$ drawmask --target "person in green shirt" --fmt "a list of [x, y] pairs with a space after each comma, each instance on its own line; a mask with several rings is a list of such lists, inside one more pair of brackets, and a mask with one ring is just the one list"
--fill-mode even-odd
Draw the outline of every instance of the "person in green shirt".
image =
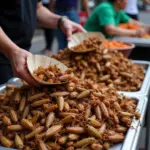
[[110, 1], [100, 3], [93, 11], [91, 15], [89, 17], [87, 21], [84, 26], [84, 28], [88, 31], [102, 32], [106, 37], [107, 38], [111, 38], [114, 36], [142, 36], [145, 34], [145, 30], [142, 28], [138, 30], [133, 30], [123, 29], [118, 27], [119, 24], [122, 23], [132, 22], [144, 27], [142, 26], [150, 28], [148, 26], [143, 24], [138, 21], [131, 19], [128, 15], [127, 16], [123, 10], [126, 6], [127, 2], [127, 0], [108, 0]]

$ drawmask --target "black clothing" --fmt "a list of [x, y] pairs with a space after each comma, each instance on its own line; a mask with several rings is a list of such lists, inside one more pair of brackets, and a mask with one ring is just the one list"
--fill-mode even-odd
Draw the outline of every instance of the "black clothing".
[[[24, 49], [29, 49], [33, 35], [36, 25], [36, 14], [37, 4], [39, 0], [10, 0], [9, 2], [7, 1], [3, 1], [0, 5], [0, 26], [4, 31], [9, 38], [16, 44], [20, 47]], [[9, 70], [10, 68], [8, 64], [10, 64], [8, 59], [1, 53], [0, 54], [0, 70], [1, 74], [0, 79], [0, 84], [4, 83], [7, 80], [12, 76], [11, 70]], [[3, 74], [3, 72], [8, 72], [8, 75], [7, 73]], [[4, 66], [2, 68], [2, 65], [6, 65]], [[8, 79], [3, 79], [6, 77]]]
[[[31, 44], [31, 39], [32, 39], [36, 23], [36, 9], [38, 0], [12, 0], [10, 1], [9, 2], [9, 6], [7, 1], [3, 1], [0, 6], [0, 25], [8, 37], [15, 43], [20, 47], [26, 49], [24, 48], [29, 48]], [[3, 54], [0, 54], [0, 62], [6, 61], [7, 60]]]
[[13, 72], [10, 64], [1, 64], [0, 62], [0, 84], [6, 83], [9, 79], [13, 77]]

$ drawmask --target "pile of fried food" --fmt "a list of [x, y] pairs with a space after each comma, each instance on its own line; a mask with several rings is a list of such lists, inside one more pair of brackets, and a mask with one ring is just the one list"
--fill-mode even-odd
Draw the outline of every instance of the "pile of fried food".
[[68, 49], [66, 49], [59, 51], [58, 55], [54, 56], [53, 57], [57, 59], [63, 63], [70, 68], [72, 68], [75, 75], [79, 78], [84, 80], [89, 79], [95, 82], [100, 84], [102, 86], [103, 84], [109, 87], [109, 88], [113, 88], [117, 90], [126, 91], [138, 91], [141, 87], [144, 77], [145, 76], [144, 69], [142, 66], [135, 64], [130, 60], [124, 56], [121, 52], [114, 50], [112, 51], [105, 48], [99, 48], [92, 52], [81, 54], [77, 53], [73, 53]]
[[49, 65], [49, 66], [45, 68], [41, 66], [33, 72], [33, 74], [35, 77], [36, 78], [41, 81], [49, 83], [53, 83], [52, 84], [54, 83], [59, 84], [65, 82], [67, 82], [72, 72], [72, 69], [69, 69], [64, 72], [62, 72], [60, 68], [59, 68], [55, 65]]
[[104, 43], [103, 47], [104, 46], [105, 48], [112, 49], [130, 49], [131, 46], [130, 45], [120, 41], [113, 40], [109, 41], [110, 40], [105, 40]]
[[100, 44], [101, 46], [102, 40], [101, 42], [98, 38], [94, 37], [89, 37], [88, 40], [83, 40], [85, 41], [81, 42], [82, 43], [78, 45], [71, 48], [72, 51], [74, 52], [78, 52], [79, 53], [91, 51], [96, 49], [99, 48]]
[[90, 150], [108, 150], [110, 146], [123, 141], [126, 133], [131, 124], [133, 118], [139, 119], [140, 115], [136, 110], [137, 103], [136, 100], [119, 95], [115, 91], [104, 86], [102, 88], [90, 81], [82, 81], [73, 76], [72, 79], [65, 86], [57, 85], [56, 87], [34, 88], [28, 85], [25, 85], [21, 87], [17, 87], [12, 85], [7, 85], [7, 88], [5, 92], [0, 94], [0, 102], [1, 100], [0, 109], [0, 142], [2, 146], [27, 150], [62, 150], [60, 149], [72, 150], [86, 148]]

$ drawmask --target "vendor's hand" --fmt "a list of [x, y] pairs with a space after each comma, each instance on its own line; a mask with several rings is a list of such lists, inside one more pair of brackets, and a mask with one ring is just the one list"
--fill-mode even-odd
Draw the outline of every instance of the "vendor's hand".
[[39, 85], [33, 78], [29, 73], [27, 69], [27, 65], [26, 61], [28, 56], [32, 55], [31, 53], [23, 49], [18, 49], [20, 50], [16, 50], [13, 52], [14, 53], [10, 55], [10, 59], [14, 75], [15, 76], [20, 78], [24, 80], [29, 84], [35, 86], [39, 86]]
[[150, 25], [148, 25], [145, 27], [147, 34], [150, 34]]
[[142, 28], [138, 30], [137, 29], [136, 36], [141, 37], [145, 35], [146, 34], [146, 30]]
[[71, 40], [72, 34], [72, 33], [79, 32], [86, 32], [86, 31], [81, 25], [71, 21], [72, 20], [70, 20], [66, 18], [64, 18], [63, 21], [61, 28], [64, 33], [67, 37], [67, 40]]

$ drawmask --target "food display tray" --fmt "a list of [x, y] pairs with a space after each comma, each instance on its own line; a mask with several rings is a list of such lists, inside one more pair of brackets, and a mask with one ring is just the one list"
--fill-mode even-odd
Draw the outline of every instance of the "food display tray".
[[139, 91], [131, 92], [120, 91], [117, 93], [121, 93], [126, 94], [132, 96], [146, 96], [146, 98], [149, 94], [150, 90], [150, 62], [148, 61], [143, 61], [133, 60], [134, 63], [141, 65], [144, 67], [145, 77], [142, 84], [141, 89]]
[[128, 131], [125, 138], [124, 142], [116, 145], [115, 146], [110, 148], [109, 150], [135, 150], [139, 149], [137, 148], [140, 135], [142, 127], [144, 123], [145, 116], [148, 102], [148, 99], [145, 97], [135, 97], [128, 95], [124, 94], [128, 97], [130, 97], [136, 100], [137, 100], [138, 105], [137, 106], [136, 111], [139, 111], [141, 115], [141, 116], [140, 120], [136, 120], [135, 117], [132, 122], [131, 127]]
[[[136, 100], [137, 102], [137, 106], [136, 111], [140, 112], [141, 116], [139, 120], [137, 120], [134, 118], [131, 125], [133, 127], [129, 129], [126, 135], [126, 137], [123, 143], [115, 145], [115, 146], [110, 148], [110, 150], [136, 150], [136, 148], [138, 144], [139, 137], [141, 130], [141, 126], [143, 125], [146, 111], [148, 100], [146, 97], [139, 97], [131, 96], [127, 94], [124, 94], [125, 96], [130, 97]], [[8, 83], [11, 84], [19, 85], [21, 84], [17, 81], [19, 80], [15, 78], [15, 79], [9, 81]], [[0, 92], [2, 92], [6, 89], [6, 85], [5, 84], [0, 86]], [[4, 147], [0, 147], [0, 150], [15, 150], [13, 149], [5, 149]]]

